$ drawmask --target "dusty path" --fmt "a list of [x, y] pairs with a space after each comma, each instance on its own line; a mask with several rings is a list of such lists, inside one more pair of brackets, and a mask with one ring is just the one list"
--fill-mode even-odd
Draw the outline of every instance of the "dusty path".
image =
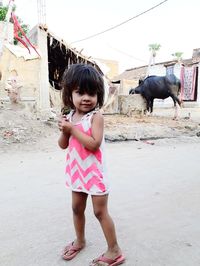
[[[199, 206], [200, 198], [199, 188], [200, 184], [200, 146], [199, 137], [191, 138], [168, 139], [145, 143], [141, 141], [116, 143], [106, 143], [108, 164], [112, 187], [112, 191], [110, 195], [110, 211], [115, 221], [120, 244], [127, 258], [126, 266], [200, 266], [200, 244], [199, 240], [200, 232], [199, 222], [200, 218], [200, 210]], [[81, 266], [87, 266], [90, 260], [103, 252], [105, 248], [105, 243], [99, 226], [93, 215], [90, 200], [86, 211], [87, 219], [87, 248], [76, 258], [68, 263], [60, 259], [60, 252], [63, 246], [74, 238], [73, 227], [71, 222], [70, 193], [65, 189], [63, 171], [65, 154], [56, 145], [56, 135], [51, 135], [51, 138], [46, 138], [40, 148], [35, 145], [21, 146], [21, 150], [7, 147], [6, 152], [0, 152], [0, 167], [1, 171], [0, 186], [0, 207], [1, 211], [0, 228], [0, 266], [56, 266], [60, 265]]]
[[[155, 109], [154, 116], [150, 117], [117, 115], [104, 115], [105, 119], [105, 136], [108, 141], [137, 140], [168, 138], [176, 138], [186, 136], [193, 136], [200, 135], [200, 108], [187, 109], [186, 108], [181, 110], [180, 118], [177, 120], [172, 120], [172, 109]], [[23, 145], [23, 149], [29, 149], [33, 144], [35, 149], [40, 149], [44, 150], [46, 148], [46, 144], [43, 139], [50, 140], [58, 135], [58, 128], [56, 119], [43, 120], [37, 119], [36, 115], [31, 114], [22, 109], [17, 110], [9, 109], [0, 109], [0, 150], [6, 152], [14, 143], [14, 149], [19, 148]], [[190, 117], [187, 116], [190, 112]], [[52, 144], [49, 142], [48, 146]], [[43, 147], [44, 142], [45, 146]]]

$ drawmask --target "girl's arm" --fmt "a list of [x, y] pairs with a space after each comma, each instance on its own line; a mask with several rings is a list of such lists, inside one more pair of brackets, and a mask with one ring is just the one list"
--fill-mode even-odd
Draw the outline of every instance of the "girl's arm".
[[62, 132], [61, 133], [61, 134], [58, 140], [58, 144], [60, 148], [65, 149], [68, 147], [69, 141], [69, 136], [71, 136]]
[[69, 129], [63, 127], [64, 122], [65, 124], [66, 118], [67, 117], [63, 116], [59, 119], [58, 124], [59, 129], [61, 132], [61, 134], [58, 140], [58, 144], [60, 148], [65, 149], [68, 147], [70, 134], [69, 131]]
[[74, 136], [79, 142], [83, 144], [84, 147], [91, 151], [96, 151], [100, 146], [102, 141], [104, 128], [104, 119], [102, 114], [98, 112], [99, 113], [94, 114], [92, 121], [92, 135], [90, 136], [80, 131], [79, 129], [72, 125], [70, 132], [70, 134]]

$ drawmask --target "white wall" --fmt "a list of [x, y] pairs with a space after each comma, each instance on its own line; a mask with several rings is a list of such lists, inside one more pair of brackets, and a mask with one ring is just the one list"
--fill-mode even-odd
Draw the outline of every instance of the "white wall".
[[153, 65], [155, 66], [151, 66], [149, 70], [149, 75], [153, 75], [164, 76], [166, 75], [166, 67], [165, 67], [161, 65]]
[[0, 21], [0, 35], [4, 33], [6, 35], [4, 36], [7, 42], [12, 43], [13, 43], [13, 32], [14, 32], [13, 28], [13, 24], [9, 22], [6, 22]]
[[199, 107], [200, 105], [200, 62], [198, 65], [198, 83], [197, 87], [198, 85], [197, 92], [197, 103]]
[[48, 64], [48, 60], [47, 41], [47, 35], [46, 31], [42, 30], [38, 27], [38, 47], [41, 54], [39, 72], [38, 71], [39, 77], [39, 106], [41, 114], [43, 113], [45, 117], [48, 114], [50, 110], [50, 105], [49, 86], [49, 81]]

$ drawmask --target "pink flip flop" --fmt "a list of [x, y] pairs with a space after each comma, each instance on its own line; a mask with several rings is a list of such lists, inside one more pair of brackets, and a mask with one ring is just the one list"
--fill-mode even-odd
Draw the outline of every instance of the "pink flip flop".
[[64, 249], [62, 253], [62, 258], [65, 260], [70, 260], [74, 258], [84, 247], [78, 247], [74, 246], [74, 242], [70, 243], [68, 246], [67, 245]]
[[115, 266], [123, 264], [125, 261], [125, 257], [122, 255], [120, 255], [114, 259], [110, 259], [104, 256], [104, 254], [99, 257], [95, 259], [94, 259], [90, 265], [91, 266], [99, 265], [95, 263], [102, 262], [109, 264], [107, 265], [110, 266]]

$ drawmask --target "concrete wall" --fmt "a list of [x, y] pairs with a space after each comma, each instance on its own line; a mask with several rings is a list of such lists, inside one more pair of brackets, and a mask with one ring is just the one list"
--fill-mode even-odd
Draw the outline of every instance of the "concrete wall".
[[1, 32], [5, 33], [5, 37], [4, 35], [6, 41], [10, 42], [8, 43], [13, 43], [13, 34], [14, 30], [13, 28], [13, 24], [9, 22], [6, 22], [0, 21], [0, 33], [3, 33]]
[[0, 99], [4, 100], [8, 99], [7, 93], [5, 90], [7, 84], [7, 80], [12, 76], [14, 71], [17, 75], [17, 79], [18, 81], [21, 85], [21, 93], [20, 93], [22, 102], [23, 101], [31, 101], [35, 105], [35, 109], [37, 107], [36, 104], [38, 102], [39, 96], [38, 88], [39, 80], [39, 74], [38, 76], [39, 68], [39, 59], [26, 60], [22, 57], [17, 57], [13, 54], [4, 46], [3, 53], [3, 54], [0, 60], [0, 67], [2, 74], [2, 78], [0, 88]]
[[2, 78], [0, 82], [0, 98], [4, 103], [9, 103], [9, 99], [7, 91], [5, 90], [7, 85], [7, 79], [9, 79], [14, 71], [16, 71], [18, 76], [18, 81], [21, 85], [20, 93], [21, 99], [21, 103], [28, 106], [31, 111], [36, 110], [34, 111], [38, 111], [42, 108], [40, 104], [42, 104], [40, 100], [42, 96], [42, 92], [40, 90], [45, 89], [40, 81], [41, 77], [43, 83], [45, 79], [45, 86], [48, 86], [48, 89], [45, 90], [45, 99], [48, 100], [48, 106], [60, 111], [62, 107], [61, 104], [62, 103], [61, 96], [61, 92], [53, 88], [49, 83], [48, 78], [48, 74], [44, 80], [44, 73], [42, 79], [42, 73], [40, 70], [41, 64], [45, 64], [46, 67], [45, 61], [41, 62], [41, 59], [25, 60], [21, 57], [19, 58], [14, 55], [4, 46], [3, 54], [0, 61], [0, 67], [2, 74]]
[[[163, 65], [154, 65], [153, 67], [152, 65], [149, 71], [149, 75], [153, 75], [164, 76], [166, 75], [166, 67]], [[181, 68], [181, 64], [178, 63], [174, 65], [174, 74], [179, 78], [180, 78]]]
[[166, 75], [166, 67], [163, 65], [154, 65], [150, 67], [149, 71], [149, 75], [153, 75], [164, 76]]
[[138, 80], [132, 80], [125, 79], [121, 80], [121, 82], [119, 92], [120, 95], [129, 95], [129, 90], [132, 88], [134, 88], [138, 86]]
[[47, 41], [47, 32], [43, 30], [38, 27], [38, 47], [41, 54], [41, 57], [39, 61], [39, 89], [38, 87], [39, 93], [39, 101], [38, 99], [39, 110], [42, 115], [47, 116], [50, 110], [50, 100], [49, 83], [49, 79], [48, 60]]
[[118, 98], [118, 103], [119, 113], [121, 114], [128, 115], [139, 114], [143, 114], [146, 110], [146, 102], [142, 96], [138, 94], [134, 94], [132, 95], [119, 95]]
[[55, 89], [49, 84], [50, 101], [50, 107], [59, 112], [60, 112], [60, 111], [62, 107], [62, 98], [61, 91], [59, 91]]
[[197, 90], [197, 104], [200, 108], [200, 62], [198, 65], [198, 86], [199, 86]]
[[118, 62], [114, 60], [110, 60], [106, 59], [97, 58], [98, 61], [104, 64], [106, 64], [104, 65], [108, 68], [108, 72], [103, 74], [106, 74], [107, 77], [112, 80], [115, 75], [116, 77], [119, 73], [119, 64]]
[[7, 81], [13, 74], [13, 72], [17, 73], [17, 79], [21, 86], [20, 93], [21, 103], [24, 103], [26, 105], [27, 102], [31, 103], [33, 108], [41, 113], [45, 113], [48, 115], [50, 108], [50, 96], [48, 72], [48, 66], [47, 43], [47, 32], [43, 31], [38, 28], [37, 37], [38, 35], [38, 47], [42, 57], [35, 59], [25, 60], [23, 56], [20, 57], [15, 55], [5, 46], [3, 48], [3, 53], [0, 59], [0, 69], [2, 73], [2, 78], [0, 88], [0, 98], [5, 102], [9, 100], [7, 93], [5, 90], [7, 85]]

